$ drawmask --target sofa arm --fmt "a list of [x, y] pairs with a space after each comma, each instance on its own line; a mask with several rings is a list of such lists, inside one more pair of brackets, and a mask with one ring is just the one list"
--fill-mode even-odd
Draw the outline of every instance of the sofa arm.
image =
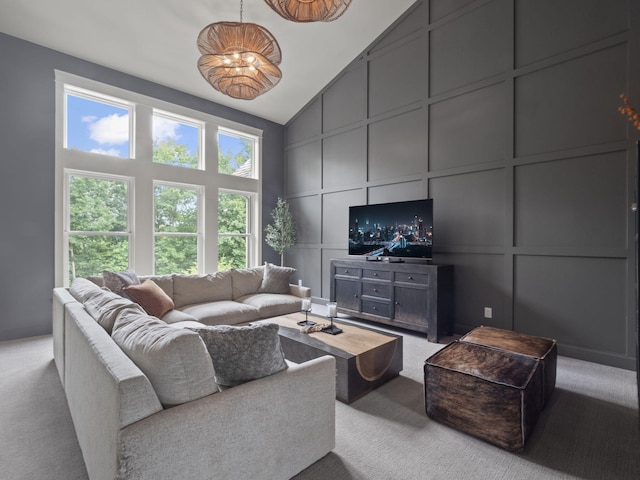
[[302, 298], [310, 297], [311, 295], [311, 290], [309, 287], [299, 286], [301, 285], [290, 284], [289, 287], [290, 291], [288, 292], [292, 295]]
[[276, 374], [246, 383], [194, 401], [164, 410], [128, 426], [121, 431], [119, 479], [131, 478], [157, 480], [184, 478], [195, 480], [218, 478], [264, 480], [289, 479], [330, 452], [335, 445], [335, 359], [329, 355], [298, 364], [290, 364], [289, 368]]

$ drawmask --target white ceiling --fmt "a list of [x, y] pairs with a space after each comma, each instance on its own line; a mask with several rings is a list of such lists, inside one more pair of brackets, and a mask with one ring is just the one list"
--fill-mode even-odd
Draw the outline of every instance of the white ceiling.
[[354, 0], [343, 16], [333, 22], [298, 24], [282, 19], [262, 0], [244, 0], [243, 21], [257, 23], [268, 29], [279, 42], [284, 57], [280, 67], [283, 73], [281, 82], [270, 91], [252, 101], [236, 100], [215, 91], [203, 78], [196, 67], [199, 54], [196, 44], [197, 35], [208, 24], [221, 21], [239, 21], [241, 0], [0, 0], [0, 31], [7, 34], [182, 91], [283, 124], [289, 120], [330, 81], [405, 11], [416, 0]]

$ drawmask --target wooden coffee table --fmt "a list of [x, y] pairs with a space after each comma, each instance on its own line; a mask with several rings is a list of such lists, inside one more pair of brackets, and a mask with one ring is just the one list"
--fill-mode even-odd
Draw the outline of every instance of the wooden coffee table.
[[[302, 333], [302, 327], [296, 323], [306, 318], [303, 313], [294, 313], [264, 320], [265, 323], [278, 323], [282, 348], [286, 358], [294, 363], [301, 363], [328, 354], [336, 357], [336, 399], [348, 404], [354, 401], [398, 375], [403, 367], [403, 349], [402, 336], [379, 331], [334, 320], [344, 332], [334, 336], [323, 332]], [[309, 314], [309, 319], [317, 323], [328, 323], [328, 318]]]

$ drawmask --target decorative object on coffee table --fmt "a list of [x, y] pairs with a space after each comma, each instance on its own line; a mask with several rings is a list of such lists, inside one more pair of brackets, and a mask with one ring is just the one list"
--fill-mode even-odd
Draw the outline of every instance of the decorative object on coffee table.
[[303, 298], [302, 300], [301, 307], [301, 311], [305, 311], [305, 320], [296, 323], [299, 325], [302, 326], [312, 326], [316, 324], [315, 322], [308, 320], [308, 312], [311, 311], [311, 299], [309, 298]]
[[331, 323], [329, 327], [323, 329], [322, 331], [330, 334], [335, 335], [339, 334], [343, 332], [343, 330], [339, 328], [334, 325], [334, 319], [337, 315], [337, 302], [329, 302], [327, 305], [327, 317], [331, 318]]

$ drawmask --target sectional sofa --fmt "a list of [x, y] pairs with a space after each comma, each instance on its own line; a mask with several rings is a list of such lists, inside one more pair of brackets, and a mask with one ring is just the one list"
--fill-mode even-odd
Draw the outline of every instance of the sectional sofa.
[[[90, 480], [167, 479], [289, 479], [331, 451], [335, 441], [335, 360], [330, 355], [296, 365], [282, 358], [276, 327], [246, 322], [298, 310], [300, 297], [309, 294], [308, 289], [287, 284], [287, 293], [272, 293], [265, 272], [274, 270], [267, 266], [206, 275], [149, 277], [136, 288], [123, 284], [123, 290], [133, 294], [129, 299], [85, 279], [76, 279], [69, 288], [54, 288], [53, 309], [54, 355]], [[235, 383], [220, 384], [221, 359], [213, 354], [214, 338], [220, 348], [228, 338], [237, 345], [244, 340], [241, 359], [230, 371], [242, 370], [246, 377]], [[149, 315], [157, 307], [162, 315]], [[136, 294], [140, 302], [130, 300]]]

